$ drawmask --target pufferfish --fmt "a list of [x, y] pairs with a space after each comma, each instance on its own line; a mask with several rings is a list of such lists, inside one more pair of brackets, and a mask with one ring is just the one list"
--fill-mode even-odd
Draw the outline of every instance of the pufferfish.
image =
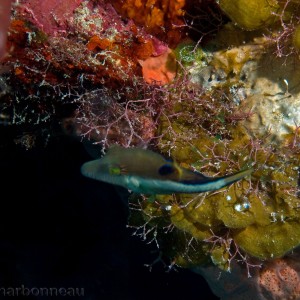
[[87, 162], [82, 165], [81, 171], [84, 176], [101, 181], [124, 187], [133, 192], [141, 194], [162, 194], [185, 193], [198, 193], [217, 190], [233, 183], [252, 173], [252, 169], [243, 170], [233, 174], [220, 177], [208, 177], [198, 172], [181, 167], [174, 161], [166, 158], [159, 154], [150, 150], [139, 148], [125, 148], [118, 146], [112, 146], [102, 158]]

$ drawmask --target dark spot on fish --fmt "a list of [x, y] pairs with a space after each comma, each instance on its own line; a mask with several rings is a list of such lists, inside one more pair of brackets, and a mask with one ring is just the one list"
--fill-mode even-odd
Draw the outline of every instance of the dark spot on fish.
[[167, 162], [173, 163], [175, 161], [170, 157], [164, 157]]
[[175, 172], [175, 168], [172, 165], [166, 164], [162, 166], [161, 166], [158, 171], [160, 175], [167, 175], [171, 174]]

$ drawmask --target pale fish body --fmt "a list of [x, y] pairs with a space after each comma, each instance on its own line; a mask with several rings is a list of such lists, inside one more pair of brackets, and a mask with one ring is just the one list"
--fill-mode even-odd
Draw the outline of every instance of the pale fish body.
[[106, 155], [99, 159], [87, 162], [82, 165], [81, 171], [84, 176], [101, 181], [124, 187], [136, 193], [149, 194], [162, 194], [185, 193], [198, 193], [217, 190], [233, 183], [252, 173], [252, 169], [243, 170], [233, 174], [220, 177], [208, 177], [198, 172], [193, 171], [180, 167], [176, 163], [165, 158], [161, 155], [152, 151], [139, 148], [124, 148], [117, 146], [110, 148]]

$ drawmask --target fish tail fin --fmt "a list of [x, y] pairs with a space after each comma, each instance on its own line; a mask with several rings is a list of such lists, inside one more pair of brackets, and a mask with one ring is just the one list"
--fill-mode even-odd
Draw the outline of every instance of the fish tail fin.
[[224, 181], [224, 186], [226, 186], [240, 180], [241, 179], [249, 175], [254, 171], [253, 168], [249, 168], [251, 169], [246, 169], [233, 174], [222, 177], [222, 178]]

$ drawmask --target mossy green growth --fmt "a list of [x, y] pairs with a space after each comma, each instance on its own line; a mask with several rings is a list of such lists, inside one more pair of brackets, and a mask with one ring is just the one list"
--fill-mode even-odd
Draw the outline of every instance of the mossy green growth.
[[198, 47], [196, 43], [190, 40], [187, 40], [182, 42], [174, 49], [174, 53], [177, 60], [185, 67], [190, 66], [194, 64], [203, 65], [205, 64], [206, 57], [204, 52], [203, 51], [200, 47]]

